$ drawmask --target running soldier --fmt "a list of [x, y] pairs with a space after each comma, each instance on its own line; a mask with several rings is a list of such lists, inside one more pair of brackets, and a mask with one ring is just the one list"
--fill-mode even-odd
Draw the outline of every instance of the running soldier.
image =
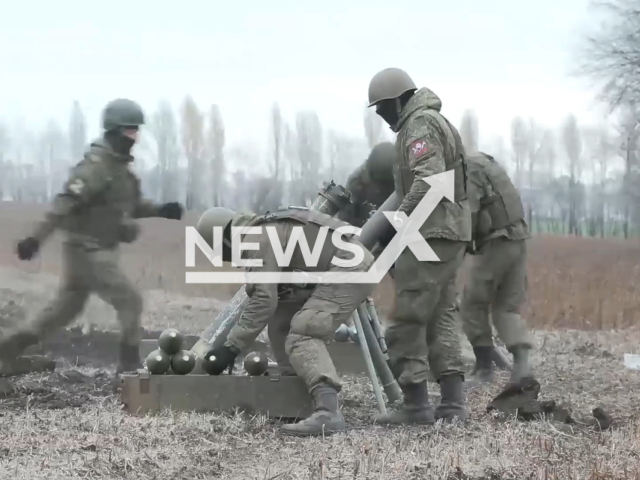
[[116, 99], [108, 104], [103, 112], [103, 137], [92, 142], [83, 159], [72, 169], [70, 177], [54, 200], [50, 210], [29, 236], [18, 243], [17, 254], [21, 260], [30, 260], [35, 256], [44, 242], [58, 229], [66, 231], [66, 240], [63, 245], [63, 270], [59, 291], [51, 303], [29, 324], [21, 325], [6, 334], [0, 341], [1, 374], [11, 375], [12, 365], [27, 347], [36, 344], [59, 328], [67, 326], [81, 314], [91, 293], [95, 293], [114, 307], [122, 330], [117, 374], [141, 368], [139, 353], [143, 300], [137, 289], [123, 273], [118, 264], [120, 242], [131, 243], [138, 237], [139, 227], [135, 218], [158, 217], [180, 220], [183, 208], [177, 202], [155, 205], [141, 197], [140, 182], [130, 167], [134, 159], [130, 152], [137, 140], [139, 127], [145, 123], [143, 111], [137, 103], [127, 99]]

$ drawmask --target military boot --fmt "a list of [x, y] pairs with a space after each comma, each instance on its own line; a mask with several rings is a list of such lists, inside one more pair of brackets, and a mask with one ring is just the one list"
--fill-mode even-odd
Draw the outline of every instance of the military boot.
[[439, 382], [441, 391], [441, 400], [435, 411], [435, 416], [436, 420], [451, 421], [457, 418], [460, 421], [466, 421], [468, 417], [468, 411], [465, 404], [465, 397], [463, 389], [463, 375], [448, 375], [440, 378]]
[[475, 367], [469, 379], [465, 381], [465, 387], [474, 386], [484, 383], [492, 384], [494, 380], [495, 372], [493, 358], [493, 353], [494, 347], [478, 346], [480, 347], [473, 347], [474, 352], [476, 359]]
[[533, 379], [534, 377], [530, 359], [530, 349], [520, 345], [518, 345], [509, 349], [513, 356], [514, 360], [510, 381], [511, 384], [515, 384], [519, 383], [525, 379]]
[[434, 413], [434, 409], [432, 405], [429, 401], [427, 384], [426, 380], [416, 384], [409, 384], [401, 386], [404, 398], [404, 403], [401, 409], [385, 415], [379, 415], [374, 419], [375, 423], [386, 425], [405, 425], [414, 424], [429, 425], [435, 423]]
[[345, 430], [345, 421], [339, 407], [338, 392], [334, 387], [326, 384], [321, 384], [312, 389], [311, 393], [314, 399], [315, 411], [310, 417], [297, 423], [284, 425], [281, 429], [283, 434], [296, 436], [311, 436], [328, 435]]

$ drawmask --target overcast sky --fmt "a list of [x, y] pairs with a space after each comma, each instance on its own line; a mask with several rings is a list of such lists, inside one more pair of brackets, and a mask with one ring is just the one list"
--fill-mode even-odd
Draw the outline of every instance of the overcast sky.
[[219, 103], [226, 126], [228, 143], [240, 143], [262, 156], [266, 145], [268, 113], [274, 99], [280, 102], [285, 116], [292, 121], [297, 109], [316, 109], [324, 126], [363, 136], [362, 110], [370, 78], [381, 69], [393, 66], [405, 69], [419, 86], [428, 86], [443, 99], [443, 112], [457, 125], [465, 108], [475, 109], [479, 117], [481, 137], [485, 140], [498, 133], [509, 137], [509, 124], [514, 115], [532, 116], [549, 126], [556, 126], [571, 111], [587, 124], [603, 118], [592, 101], [593, 94], [567, 75], [571, 67], [571, 50], [589, 17], [588, 0], [540, 0], [531, 3], [508, 0], [465, 0], [445, 2], [422, 0], [332, 0], [312, 1], [300, 0], [188, 1], [148, 0], [126, 1], [24, 0], [20, 2], [3, 2], [0, 18], [0, 117], [10, 121], [20, 118], [33, 129], [42, 126], [48, 117], [58, 118], [66, 128], [71, 101], [79, 100], [88, 118], [92, 136], [98, 133], [100, 109], [114, 97], [129, 97], [140, 102], [149, 114], [163, 97], [177, 107], [185, 94], [191, 94], [202, 109]]

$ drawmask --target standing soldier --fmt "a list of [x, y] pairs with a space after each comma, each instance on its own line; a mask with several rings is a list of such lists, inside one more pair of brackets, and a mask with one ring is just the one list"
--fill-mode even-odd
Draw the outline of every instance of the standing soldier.
[[526, 239], [530, 238], [520, 194], [501, 165], [490, 156], [481, 152], [468, 155], [469, 194], [473, 222], [474, 254], [469, 278], [463, 292], [460, 309], [465, 333], [473, 348], [476, 358], [474, 382], [492, 382], [494, 375], [492, 354], [494, 346], [489, 314], [491, 308], [492, 320], [500, 338], [514, 357], [511, 384], [533, 375], [528, 354], [533, 347], [532, 340], [520, 313], [526, 294]]
[[[331, 284], [313, 283], [305, 284], [259, 283], [248, 282], [245, 288], [250, 299], [238, 322], [230, 331], [224, 345], [208, 353], [207, 357], [214, 357], [217, 368], [213, 373], [220, 374], [234, 363], [239, 352], [249, 347], [267, 324], [273, 352], [280, 367], [290, 364], [292, 372], [302, 378], [314, 399], [315, 411], [310, 417], [298, 423], [283, 426], [283, 434], [308, 436], [334, 433], [345, 429], [344, 419], [339, 407], [338, 394], [341, 389], [341, 382], [325, 344], [333, 339], [336, 328], [347, 320], [353, 312], [372, 292], [375, 284]], [[357, 236], [346, 234], [345, 250], [337, 248], [329, 238], [336, 229], [349, 225], [329, 215], [305, 209], [291, 208], [260, 216], [242, 215], [223, 207], [215, 207], [204, 213], [197, 224], [198, 233], [213, 247], [213, 227], [224, 228], [223, 260], [230, 261], [231, 227], [250, 226], [264, 227], [257, 243], [258, 249], [245, 253], [249, 259], [261, 261], [261, 267], [246, 267], [249, 281], [253, 272], [269, 272], [292, 271], [305, 272], [310, 278], [323, 272], [366, 272], [373, 263], [373, 257], [358, 240]], [[300, 229], [309, 246], [321, 241], [320, 230], [328, 229], [316, 266], [308, 266], [292, 234]], [[283, 252], [290, 251], [289, 242], [294, 242], [292, 256], [287, 267], [278, 266], [268, 230], [273, 230]], [[360, 261], [353, 257], [354, 246], [359, 247], [365, 255]], [[337, 267], [334, 263], [349, 261], [357, 265]], [[286, 335], [275, 335], [278, 330]]]
[[366, 222], [373, 211], [380, 207], [394, 191], [393, 168], [396, 161], [396, 155], [395, 146], [390, 142], [383, 142], [374, 146], [365, 162], [354, 170], [348, 179], [345, 187], [352, 195], [350, 204], [339, 212], [338, 217], [354, 226], [361, 228]]
[[128, 99], [117, 99], [110, 102], [103, 111], [104, 136], [93, 142], [82, 160], [72, 169], [70, 177], [53, 202], [52, 207], [30, 236], [18, 243], [17, 254], [21, 260], [30, 260], [56, 229], [66, 230], [67, 235], [63, 247], [63, 271], [60, 287], [56, 297], [36, 318], [32, 324], [19, 326], [0, 340], [0, 361], [4, 374], [10, 374], [13, 362], [29, 346], [37, 343], [57, 329], [68, 325], [82, 312], [91, 293], [96, 293], [116, 310], [122, 333], [117, 374], [140, 368], [139, 349], [143, 300], [136, 288], [118, 267], [119, 243], [131, 243], [138, 237], [139, 227], [134, 218], [159, 217], [180, 220], [183, 208], [176, 201], [159, 206], [141, 198], [139, 180], [129, 167], [134, 158], [129, 154], [137, 139], [139, 126], [144, 124], [144, 115], [140, 105]]
[[[396, 191], [403, 200], [394, 218], [398, 225], [407, 219], [402, 214], [410, 215], [430, 187], [422, 178], [448, 171], [455, 171], [455, 203], [443, 199], [419, 230], [438, 256], [440, 262], [420, 262], [410, 249], [405, 249], [396, 261], [395, 272], [397, 306], [394, 320], [386, 330], [387, 345], [393, 370], [404, 395], [404, 406], [399, 411], [377, 418], [377, 422], [385, 424], [432, 423], [436, 420], [466, 419], [468, 415], [463, 390], [464, 373], [455, 310], [456, 291], [455, 286], [456, 274], [463, 261], [467, 243], [471, 241], [471, 219], [466, 190], [466, 164], [464, 148], [458, 132], [440, 112], [442, 104], [438, 96], [427, 88], [418, 89], [407, 73], [397, 68], [390, 68], [377, 73], [370, 82], [368, 94], [369, 102], [397, 135]], [[441, 402], [435, 410], [429, 401], [427, 387], [428, 363], [441, 388]]]

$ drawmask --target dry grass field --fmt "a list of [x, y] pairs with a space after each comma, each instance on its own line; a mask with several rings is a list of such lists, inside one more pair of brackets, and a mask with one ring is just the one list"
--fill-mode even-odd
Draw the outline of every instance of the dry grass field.
[[[473, 416], [467, 425], [390, 429], [372, 425], [376, 405], [366, 379], [346, 378], [343, 400], [350, 432], [323, 439], [291, 439], [278, 435], [277, 424], [267, 419], [242, 415], [207, 415], [171, 412], [140, 418], [126, 415], [106, 385], [114, 366], [112, 361], [80, 362], [58, 342], [44, 344], [64, 363], [55, 373], [30, 375], [12, 379], [14, 391], [0, 396], [0, 479], [124, 478], [219, 479], [548, 479], [571, 480], [640, 479], [640, 416], [637, 409], [640, 373], [624, 369], [623, 353], [640, 353], [640, 242], [558, 237], [536, 237], [529, 242], [529, 296], [524, 316], [535, 331], [538, 347], [534, 358], [542, 388], [541, 397], [564, 405], [578, 421], [599, 404], [614, 417], [614, 425], [605, 431], [579, 424], [568, 425], [552, 421], [522, 422], [512, 418], [496, 418], [486, 413], [486, 405], [501, 385], [474, 390], [467, 396]], [[173, 326], [190, 333], [200, 333], [239, 286], [184, 285], [184, 225], [193, 225], [197, 215], [180, 222], [152, 219], [144, 220], [141, 240], [123, 249], [122, 266], [146, 294], [144, 325], [149, 331]], [[14, 259], [13, 245], [42, 214], [42, 207], [3, 203], [0, 208], [0, 324], [27, 320], [54, 294], [60, 258], [60, 235], [47, 244], [39, 261], [22, 264]], [[111, 310], [95, 299], [83, 316], [107, 331], [118, 329]], [[384, 317], [393, 309], [393, 291], [387, 278], [376, 290], [375, 299]], [[439, 391], [435, 384], [429, 386], [436, 402]], [[98, 360], [99, 341], [91, 345]], [[115, 352], [103, 352], [103, 357], [115, 357]]]

